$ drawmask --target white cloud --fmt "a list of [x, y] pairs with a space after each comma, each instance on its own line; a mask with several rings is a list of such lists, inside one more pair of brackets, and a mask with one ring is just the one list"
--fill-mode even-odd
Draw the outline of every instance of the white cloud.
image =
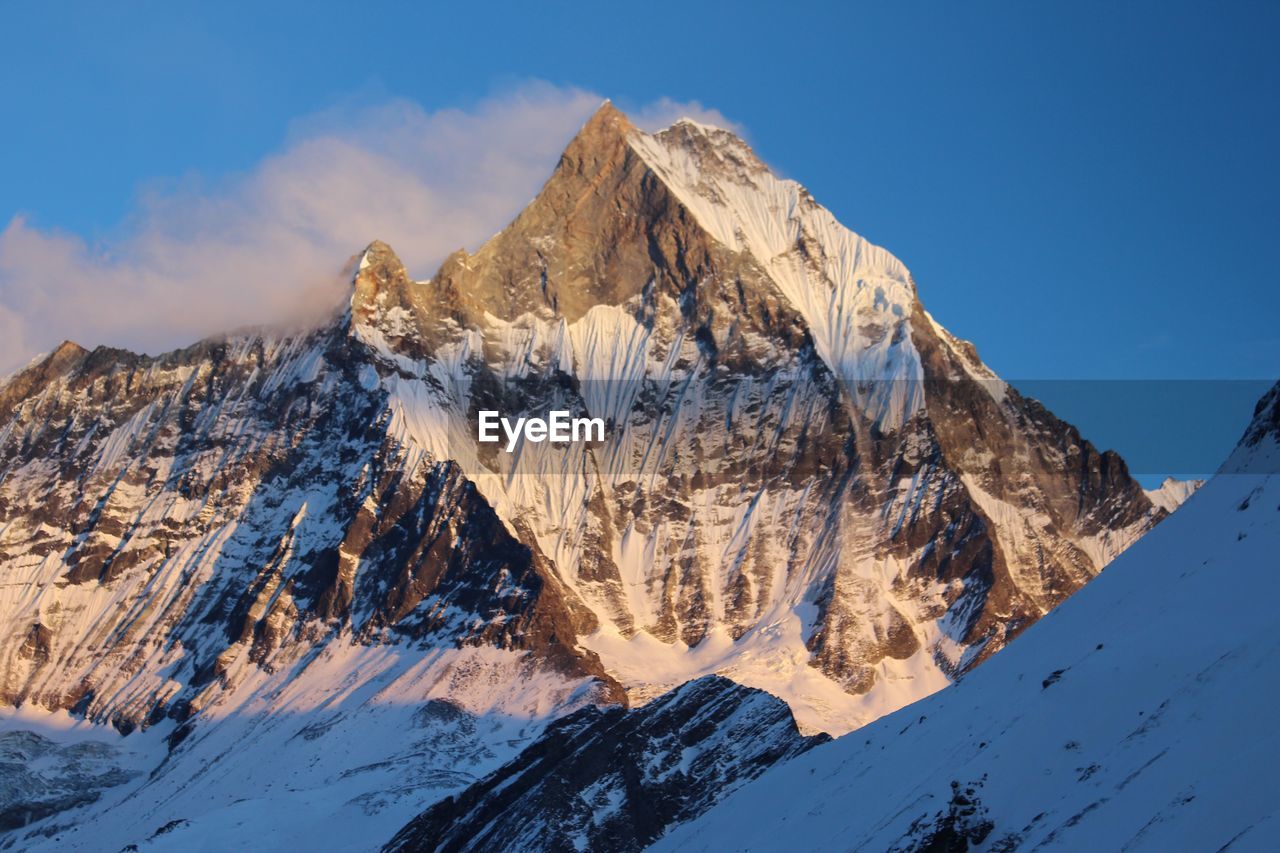
[[[93, 246], [77, 235], [39, 229], [19, 215], [0, 233], [0, 370], [11, 370], [64, 339], [156, 352], [237, 327], [312, 320], [340, 302], [346, 285], [338, 275], [346, 259], [375, 237], [391, 244], [414, 276], [429, 277], [446, 254], [460, 247], [474, 248], [507, 223], [537, 192], [569, 139], [602, 100], [600, 94], [533, 83], [466, 108], [428, 112], [408, 101], [344, 105], [296, 122], [283, 150], [266, 158], [248, 173], [201, 188], [184, 187], [145, 193], [116, 242]], [[731, 127], [715, 110], [665, 99], [628, 111], [639, 126], [654, 130], [684, 115]]]

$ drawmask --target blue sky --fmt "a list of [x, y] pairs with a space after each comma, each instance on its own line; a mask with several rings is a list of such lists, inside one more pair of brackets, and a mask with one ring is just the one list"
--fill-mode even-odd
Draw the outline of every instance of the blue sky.
[[1269, 3], [1147, 3], [643, 4], [344, 4], [317, 2], [189, 4], [6, 4], [0, 111], [7, 117], [0, 158], [0, 225], [18, 215], [41, 234], [71, 236], [108, 255], [138, 224], [151, 194], [178, 186], [186, 196], [244, 178], [318, 122], [360, 121], [367, 106], [408, 101], [425, 111], [470, 110], [541, 80], [555, 89], [608, 95], [623, 107], [645, 108], [662, 98], [701, 103], [740, 125], [766, 162], [809, 187], [845, 224], [895, 252], [912, 269], [929, 310], [957, 334], [974, 340], [986, 361], [1007, 378], [1259, 379], [1279, 375], [1280, 170], [1274, 161], [1280, 148], [1280, 5]]

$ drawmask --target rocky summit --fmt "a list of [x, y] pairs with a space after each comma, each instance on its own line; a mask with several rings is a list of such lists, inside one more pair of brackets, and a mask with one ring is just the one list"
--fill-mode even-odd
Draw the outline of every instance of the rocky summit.
[[[585, 837], [611, 847], [626, 825], [641, 839], [712, 804], [721, 791], [809, 743], [793, 729], [762, 749], [725, 753], [736, 765], [708, 767], [670, 750], [705, 707], [786, 707], [804, 733], [843, 734], [936, 691], [975, 667], [1091, 579], [1186, 497], [1175, 488], [1153, 503], [1114, 453], [1098, 451], [1073, 428], [1003, 382], [924, 310], [913, 278], [900, 260], [845, 228], [800, 185], [777, 177], [731, 132], [685, 120], [651, 136], [606, 102], [569, 144], [539, 195], [503, 230], [474, 252], [456, 251], [428, 281], [414, 281], [389, 246], [375, 241], [351, 262], [351, 299], [319, 330], [231, 335], [155, 357], [67, 344], [0, 385], [0, 697], [8, 705], [62, 712], [77, 731], [128, 733], [150, 772], [86, 772], [86, 794], [43, 799], [9, 835], [24, 849], [119, 849], [131, 844], [240, 843], [244, 838], [376, 848], [435, 802], [435, 822], [528, 748], [546, 750], [578, 737], [597, 750], [615, 734], [636, 757], [650, 748], [685, 784], [708, 792], [648, 815], [630, 798], [655, 796], [648, 781], [606, 786], [595, 759], [529, 783], [538, 796], [605, 797], [620, 817]], [[537, 417], [556, 409], [606, 422], [604, 442], [559, 444], [521, 440], [512, 452], [475, 442], [478, 411]], [[643, 735], [650, 706], [663, 728]]]

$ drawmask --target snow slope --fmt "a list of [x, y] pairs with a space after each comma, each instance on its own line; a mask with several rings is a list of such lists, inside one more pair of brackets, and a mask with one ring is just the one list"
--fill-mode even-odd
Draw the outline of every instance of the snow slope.
[[39, 787], [27, 780], [11, 796], [10, 811], [52, 799], [49, 789], [66, 791], [52, 817], [28, 827], [20, 813], [12, 834], [21, 850], [78, 851], [121, 850], [132, 844], [141, 851], [275, 851], [295, 846], [318, 850], [373, 850], [428, 803], [461, 789], [502, 764], [538, 735], [550, 719], [582, 706], [588, 698], [551, 674], [535, 672], [513, 652], [487, 648], [424, 651], [333, 642], [309, 664], [273, 676], [263, 674], [238, 688], [180, 739], [169, 720], [122, 738], [115, 730], [34, 708], [0, 711], [0, 750], [9, 738], [39, 735], [73, 748], [117, 752], [115, 776], [59, 766], [41, 774], [52, 782]]
[[1280, 761], [1280, 734], [1272, 719], [1280, 694], [1280, 640], [1270, 588], [1280, 552], [1280, 390], [1279, 385], [1264, 400], [1245, 441], [1221, 471], [1173, 517], [1116, 560], [1106, 572], [958, 684], [768, 772], [695, 821], [678, 828], [655, 846], [671, 850], [916, 849], [932, 844], [954, 844], [946, 849], [1012, 850], [1056, 845], [1065, 849], [1186, 850], [1274, 850], [1280, 815], [1273, 772]]

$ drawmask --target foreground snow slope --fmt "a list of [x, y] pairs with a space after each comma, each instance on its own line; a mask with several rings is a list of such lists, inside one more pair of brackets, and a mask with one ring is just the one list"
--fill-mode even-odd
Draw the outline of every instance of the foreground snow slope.
[[1102, 576], [1034, 626], [1025, 635], [959, 684], [775, 769], [659, 842], [659, 849], [916, 849], [936, 842], [983, 850], [1033, 849], [1056, 843], [1068, 849], [1273, 850], [1280, 817], [1273, 772], [1280, 761], [1280, 733], [1274, 725], [1274, 709], [1280, 697], [1280, 647], [1273, 596], [1268, 594], [1280, 553], [1280, 484], [1277, 433], [1279, 385], [1266, 397], [1244, 442], [1220, 474], [1199, 491], [1176, 516], [1119, 558]]

